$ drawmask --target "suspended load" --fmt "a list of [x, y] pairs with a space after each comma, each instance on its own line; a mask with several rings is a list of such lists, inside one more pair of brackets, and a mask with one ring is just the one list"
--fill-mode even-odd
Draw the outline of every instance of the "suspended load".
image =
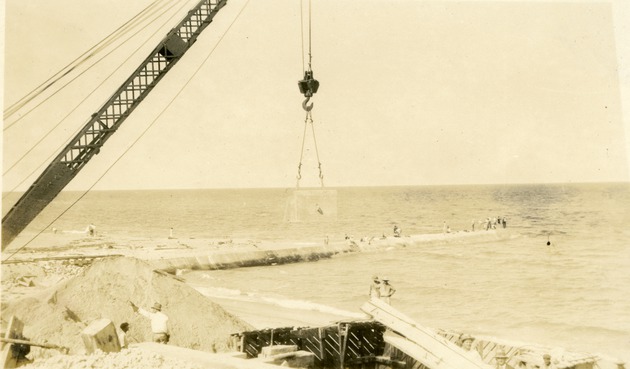
[[290, 194], [287, 200], [287, 206], [285, 210], [285, 221], [292, 222], [320, 222], [335, 221], [337, 218], [337, 190], [319, 189], [296, 189]]

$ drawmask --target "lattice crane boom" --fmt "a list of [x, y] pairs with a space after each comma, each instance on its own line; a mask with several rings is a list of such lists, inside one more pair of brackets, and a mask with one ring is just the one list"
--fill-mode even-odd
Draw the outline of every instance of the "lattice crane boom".
[[172, 29], [143, 62], [98, 111], [94, 113], [82, 129], [56, 157], [2, 219], [2, 250], [51, 202], [101, 148], [132, 112], [164, 76], [181, 58], [194, 43], [199, 35], [212, 21], [217, 12], [226, 4], [228, 0], [202, 0], [193, 7], [176, 27]]

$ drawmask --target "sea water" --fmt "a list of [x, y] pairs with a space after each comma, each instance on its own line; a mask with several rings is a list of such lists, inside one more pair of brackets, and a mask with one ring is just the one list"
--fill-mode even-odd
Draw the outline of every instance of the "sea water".
[[[322, 223], [288, 223], [283, 220], [286, 201], [292, 190], [278, 189], [248, 189], [90, 192], [53, 224], [59, 229], [82, 229], [91, 221], [99, 232], [142, 237], [168, 237], [171, 226], [176, 238], [236, 238], [306, 242], [341, 241], [347, 236], [356, 240], [392, 234], [393, 225], [401, 226], [403, 235], [443, 232], [445, 221], [452, 232], [467, 231], [483, 232], [482, 225], [486, 218], [506, 217], [508, 240], [476, 243], [429, 244], [377, 252], [347, 254], [315, 262], [215, 271], [198, 271], [197, 280], [204, 280], [209, 293], [257, 299], [298, 309], [343, 312], [352, 318], [366, 299], [372, 275], [387, 276], [396, 289], [392, 305], [425, 326], [492, 336], [514, 341], [527, 342], [622, 358], [630, 362], [630, 184], [559, 184], [337, 188], [337, 221]], [[77, 198], [77, 194], [63, 193], [42, 219], [36, 220], [31, 228], [46, 226], [48, 221]]]

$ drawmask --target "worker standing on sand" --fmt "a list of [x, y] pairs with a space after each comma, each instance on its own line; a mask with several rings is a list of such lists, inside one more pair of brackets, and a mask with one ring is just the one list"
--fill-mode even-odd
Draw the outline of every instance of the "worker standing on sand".
[[129, 324], [126, 322], [124, 322], [120, 324], [120, 331], [118, 334], [120, 347], [123, 348], [128, 348], [128, 345], [127, 332], [129, 329]]
[[373, 280], [369, 290], [369, 297], [372, 298], [380, 298], [380, 282], [377, 275], [374, 275], [372, 279]]
[[150, 319], [151, 324], [151, 328], [153, 335], [153, 340], [154, 342], [167, 344], [169, 342], [170, 336], [168, 328], [168, 316], [161, 312], [161, 304], [156, 302], [152, 307], [150, 312], [143, 309], [130, 302], [133, 310]]
[[381, 280], [382, 281], [380, 293], [381, 298], [388, 304], [391, 304], [391, 297], [396, 291], [396, 290], [393, 286], [389, 284], [389, 278], [387, 277], [382, 277]]

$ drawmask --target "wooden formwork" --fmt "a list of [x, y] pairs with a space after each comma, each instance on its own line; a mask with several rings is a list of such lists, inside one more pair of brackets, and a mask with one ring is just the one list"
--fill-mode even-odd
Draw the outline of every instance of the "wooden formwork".
[[[406, 369], [453, 369], [486, 368], [488, 364], [494, 364], [498, 351], [507, 356], [509, 364], [515, 367], [522, 367], [521, 362], [529, 369], [540, 366], [544, 353], [550, 352], [549, 348], [538, 347], [533, 345], [517, 346], [499, 340], [475, 337], [472, 346], [480, 353], [481, 361], [470, 358], [462, 348], [458, 347], [461, 334], [441, 330], [436, 332], [421, 325], [378, 299], [371, 299], [360, 308], [374, 320], [367, 321], [348, 321], [318, 328], [280, 328], [245, 332], [233, 335], [238, 350], [247, 354], [249, 358], [258, 357], [264, 347], [276, 345], [290, 345], [300, 351], [307, 351], [306, 355], [313, 355], [314, 361], [307, 366], [316, 369], [383, 369], [387, 368]], [[590, 354], [565, 352], [559, 357], [554, 358], [557, 367], [561, 369], [593, 369], [599, 357]]]
[[278, 328], [245, 332], [234, 335], [240, 351], [246, 353], [249, 358], [258, 357], [263, 347], [274, 345], [296, 345], [298, 349], [310, 352], [315, 355], [314, 368], [359, 368], [366, 364], [375, 362], [377, 356], [383, 355], [384, 347], [383, 334], [385, 327], [377, 322], [370, 321], [368, 322], [341, 322], [335, 325], [315, 328]]
[[[406, 363], [403, 369], [430, 369], [412, 357], [406, 354], [401, 350], [389, 344], [386, 344], [385, 347], [384, 355], [391, 358], [393, 360], [400, 361]], [[387, 368], [386, 366], [382, 366], [378, 369], [383, 369]]]

